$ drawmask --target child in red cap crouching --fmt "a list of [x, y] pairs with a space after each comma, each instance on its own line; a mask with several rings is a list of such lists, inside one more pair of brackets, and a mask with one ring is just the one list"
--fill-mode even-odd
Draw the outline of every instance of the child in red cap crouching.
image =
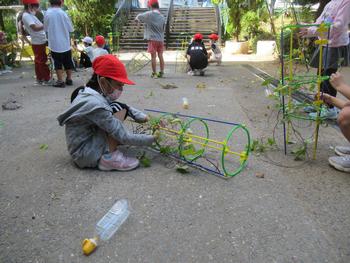
[[61, 126], [65, 125], [68, 150], [74, 161], [80, 168], [97, 166], [101, 170], [110, 170], [127, 171], [136, 168], [139, 164], [138, 159], [126, 156], [116, 148], [119, 144], [125, 144], [139, 146], [151, 145], [155, 140], [154, 135], [134, 134], [125, 128], [122, 122], [128, 115], [138, 122], [144, 122], [148, 121], [148, 116], [142, 112], [134, 108], [121, 103], [116, 102], [122, 93], [124, 84], [134, 85], [135, 83], [128, 79], [125, 67], [114, 55], [103, 55], [95, 59], [92, 66], [94, 71], [93, 75], [85, 87], [80, 87], [73, 91], [71, 98], [72, 105], [63, 113], [57, 118]]
[[217, 43], [216, 42], [218, 41], [219, 37], [217, 34], [213, 34], [209, 35], [211, 50], [209, 53], [208, 51], [209, 63], [217, 63], [217, 65], [220, 65], [222, 60], [222, 54], [220, 49]]
[[204, 76], [204, 70], [208, 65], [208, 54], [205, 47], [203, 42], [203, 38], [202, 34], [198, 33], [196, 33], [193, 38], [193, 40], [189, 46], [188, 45], [187, 54], [187, 58], [189, 65], [191, 69], [188, 73], [190, 75], [195, 75], [199, 72], [200, 76]]

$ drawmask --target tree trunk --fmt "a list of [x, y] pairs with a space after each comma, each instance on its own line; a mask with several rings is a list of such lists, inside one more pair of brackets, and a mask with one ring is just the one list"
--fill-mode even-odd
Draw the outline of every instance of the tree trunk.
[[4, 11], [0, 10], [0, 29], [4, 31], [6, 31], [5, 28], [5, 26], [3, 16], [3, 12]]
[[321, 14], [323, 10], [326, 5], [327, 4], [331, 1], [329, 0], [320, 0], [319, 3], [320, 3], [319, 7], [316, 12], [315, 17], [316, 20]]

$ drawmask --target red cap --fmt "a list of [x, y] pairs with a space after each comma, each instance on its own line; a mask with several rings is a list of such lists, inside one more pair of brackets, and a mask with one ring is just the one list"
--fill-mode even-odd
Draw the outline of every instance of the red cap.
[[23, 4], [39, 4], [39, 0], [23, 0]]
[[115, 80], [125, 84], [133, 85], [136, 84], [132, 81], [128, 79], [126, 69], [122, 62], [117, 58], [113, 55], [109, 54], [101, 56], [100, 56], [96, 58], [93, 62], [92, 66], [95, 74]]
[[209, 37], [209, 39], [211, 39], [215, 41], [217, 41], [219, 38], [220, 37], [216, 34], [210, 34]]
[[202, 40], [203, 39], [203, 35], [199, 33], [196, 33], [193, 38], [195, 39], [193, 40]]
[[99, 35], [97, 35], [95, 39], [96, 44], [100, 46], [104, 45], [105, 43], [105, 38], [103, 36]]
[[150, 7], [154, 4], [158, 3], [158, 0], [148, 0], [148, 7]]

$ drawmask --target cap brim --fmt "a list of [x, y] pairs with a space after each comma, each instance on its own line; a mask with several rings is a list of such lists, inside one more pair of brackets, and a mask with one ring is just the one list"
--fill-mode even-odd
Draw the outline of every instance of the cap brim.
[[132, 81], [126, 78], [111, 78], [113, 79], [120, 82], [124, 84], [131, 85], [135, 85], [135, 82]]

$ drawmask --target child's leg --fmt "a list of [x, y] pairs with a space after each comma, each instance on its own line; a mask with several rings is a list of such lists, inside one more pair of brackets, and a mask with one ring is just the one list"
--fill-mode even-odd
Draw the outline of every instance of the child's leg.
[[[115, 139], [110, 136], [108, 136], [108, 140], [109, 148], [110, 153], [106, 154], [104, 154], [101, 158], [99, 162], [98, 167], [100, 170], [108, 171], [112, 170], [123, 171], [128, 171], [134, 169], [139, 166], [139, 161], [138, 159], [133, 157], [129, 157], [125, 155], [121, 152], [117, 150], [118, 144], [118, 143]], [[128, 110], [124, 109], [119, 111], [114, 114], [115, 117], [122, 121], [126, 118], [125, 117], [127, 111]]]
[[[108, 135], [108, 140], [109, 150], [110, 152], [114, 152], [117, 148], [119, 144], [112, 136]], [[121, 121], [125, 121], [124, 120], [126, 116], [126, 109], [124, 109], [119, 111], [115, 113], [114, 112], [114, 116]]]
[[345, 138], [350, 142], [350, 106], [347, 106], [343, 108], [339, 114], [338, 119], [338, 121], [337, 119], [340, 128]]
[[57, 78], [59, 82], [63, 82], [63, 71], [64, 73], [63, 69], [56, 69]]
[[164, 69], [165, 65], [163, 55], [163, 51], [159, 52], [158, 51], [158, 56], [160, 64], [160, 72], [164, 73]]
[[155, 74], [156, 70], [156, 59], [157, 55], [156, 52], [152, 52], [151, 55], [152, 72], [154, 72]]

